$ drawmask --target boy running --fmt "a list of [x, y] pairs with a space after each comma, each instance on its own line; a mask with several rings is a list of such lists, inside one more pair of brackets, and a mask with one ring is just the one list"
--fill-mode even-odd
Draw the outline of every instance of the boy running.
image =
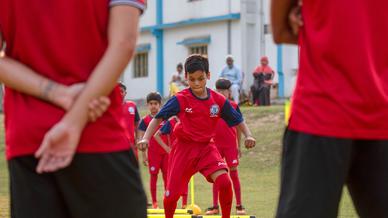
[[[143, 163], [148, 166], [150, 175], [150, 189], [152, 201], [152, 206], [154, 209], [158, 209], [157, 194], [157, 184], [158, 174], [160, 170], [162, 173], [164, 183], [164, 187], [166, 187], [167, 170], [168, 164], [168, 154], [170, 150], [169, 146], [163, 147], [167, 141], [166, 137], [163, 137], [164, 144], [160, 145], [156, 142], [153, 136], [150, 141], [147, 153], [143, 152]], [[138, 134], [140, 138], [143, 137], [144, 133], [148, 128], [151, 121], [159, 111], [161, 106], [161, 102], [162, 98], [160, 94], [156, 92], [150, 92], [146, 98], [147, 104], [150, 114], [145, 116], [141, 121], [138, 128], [139, 133]], [[161, 123], [159, 127], [160, 128], [165, 123]]]
[[173, 147], [175, 151], [171, 153], [168, 172], [167, 187], [165, 194], [164, 201], [165, 214], [166, 218], [173, 218], [177, 202], [180, 196], [191, 177], [197, 172], [201, 172], [209, 182], [214, 182], [220, 191], [220, 201], [222, 212], [222, 217], [226, 218], [230, 217], [233, 194], [230, 179], [227, 173], [228, 167], [220, 155], [213, 141], [215, 134], [216, 125], [220, 118], [224, 119], [230, 126], [236, 126], [242, 131], [246, 138], [245, 141], [246, 148], [251, 148], [255, 146], [255, 141], [242, 118], [241, 114], [236, 111], [225, 97], [206, 87], [206, 83], [210, 76], [208, 58], [196, 54], [190, 56], [186, 59], [185, 66], [186, 76], [188, 80], [189, 88], [182, 91], [175, 96], [171, 98], [151, 122], [143, 138], [138, 144], [139, 148], [144, 150], [148, 145], [151, 138], [162, 121], [174, 115], [178, 116], [181, 122], [175, 129], [175, 133], [177, 138]]
[[[220, 153], [222, 158], [224, 158], [229, 168], [229, 173], [232, 181], [236, 199], [236, 215], [246, 215], [245, 209], [242, 205], [241, 198], [241, 188], [237, 168], [239, 164], [240, 145], [239, 141], [241, 132], [240, 134], [235, 127], [229, 127], [224, 120], [219, 120], [216, 129], [216, 134], [214, 140], [218, 150]], [[230, 88], [232, 84], [228, 79], [221, 78], [216, 81], [216, 88], [219, 93], [223, 95], [226, 99], [230, 99], [231, 93]], [[218, 199], [219, 191], [215, 185], [213, 185], [213, 207], [208, 208], [206, 215], [213, 215], [219, 213]], [[241, 114], [240, 110], [238, 106], [234, 101], [229, 101], [234, 109]]]

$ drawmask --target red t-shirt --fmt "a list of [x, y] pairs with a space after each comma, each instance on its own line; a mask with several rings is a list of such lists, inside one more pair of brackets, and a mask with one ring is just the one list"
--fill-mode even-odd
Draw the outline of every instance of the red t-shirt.
[[177, 120], [174, 116], [173, 118], [171, 118], [167, 121], [165, 123], [160, 129], [160, 131], [162, 135], [166, 135], [170, 137], [170, 146], [174, 144], [173, 142], [176, 140], [176, 137], [174, 132], [175, 126], [179, 124]]
[[129, 139], [132, 145], [136, 144], [135, 143], [135, 139], [136, 123], [140, 121], [140, 117], [137, 108], [136, 103], [131, 101], [125, 101], [123, 105], [124, 121], [124, 125], [126, 126]]
[[[107, 27], [109, 15], [109, 0], [90, 0], [44, 1], [38, 0], [28, 1], [0, 0], [0, 28], [7, 43], [6, 55], [23, 63], [38, 73], [59, 83], [67, 85], [86, 81], [93, 70], [102, 57], [107, 47]], [[65, 111], [53, 105], [31, 96], [6, 88], [4, 99], [6, 143], [6, 155], [8, 159], [18, 156], [33, 154], [40, 145], [46, 132], [63, 117]], [[123, 115], [122, 106], [122, 101], [119, 88], [117, 86], [110, 96], [111, 105], [104, 115], [95, 122], [87, 124], [81, 137], [77, 152], [111, 152], [129, 149], [128, 139], [125, 135], [125, 130], [120, 121]], [[135, 1], [140, 6], [144, 1]]]
[[209, 143], [214, 137], [217, 124], [220, 118], [224, 119], [228, 124], [230, 126], [235, 126], [243, 121], [241, 114], [236, 111], [225, 97], [218, 93], [210, 89], [207, 89], [208, 94], [207, 98], [203, 99], [196, 97], [189, 88], [178, 93], [169, 100], [155, 117], [160, 118], [167, 119], [172, 116], [177, 115], [180, 121], [180, 124], [176, 126], [174, 132], [178, 140], [202, 143]]
[[[217, 147], [222, 148], [238, 147], [237, 142], [237, 131], [236, 127], [229, 127], [227, 123], [223, 120], [222, 119], [218, 121], [216, 128], [216, 135], [215, 133], [214, 141]], [[234, 101], [230, 101], [231, 104], [234, 109], [240, 113], [241, 113], [238, 106]]]
[[387, 13], [388, 1], [344, 0], [339, 1], [333, 0], [303, 1], [302, 15], [305, 23], [300, 32], [300, 65], [297, 83], [293, 99], [291, 116], [289, 124], [290, 129], [307, 133], [325, 136], [359, 139], [388, 139], [388, 63], [387, 59], [388, 49], [387, 45], [388, 33], [385, 29], [388, 25]]
[[[153, 136], [149, 142], [149, 150], [153, 152], [155, 152], [159, 154], [167, 154], [166, 150], [156, 141], [154, 137]], [[151, 115], [146, 115], [141, 121], [138, 128], [139, 129], [143, 131], [146, 131], [149, 125], [153, 118]], [[161, 137], [164, 142], [168, 145], [168, 140], [166, 135], [162, 135]], [[158, 130], [165, 124], [165, 121], [164, 121], [159, 125]]]

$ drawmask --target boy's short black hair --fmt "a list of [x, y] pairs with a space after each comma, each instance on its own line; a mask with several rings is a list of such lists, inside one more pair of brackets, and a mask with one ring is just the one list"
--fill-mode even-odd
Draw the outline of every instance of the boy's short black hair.
[[152, 92], [148, 94], [146, 98], [146, 102], [149, 103], [151, 101], [157, 101], [160, 105], [161, 103], [162, 98], [161, 95], [157, 92]]
[[202, 55], [198, 54], [192, 54], [194, 55], [190, 55], [186, 60], [184, 65], [185, 69], [185, 72], [188, 74], [193, 73], [199, 70], [205, 72], [207, 75], [209, 72], [209, 65], [208, 58]]
[[183, 70], [183, 65], [184, 64], [180, 63], [177, 65], [177, 68], [182, 68]]
[[216, 89], [221, 90], [226, 90], [230, 89], [231, 85], [232, 85], [231, 81], [225, 78], [221, 78], [217, 80], [216, 83]]
[[120, 88], [121, 88], [126, 91], [127, 89], [127, 88], [124, 83], [120, 81], [119, 84]]

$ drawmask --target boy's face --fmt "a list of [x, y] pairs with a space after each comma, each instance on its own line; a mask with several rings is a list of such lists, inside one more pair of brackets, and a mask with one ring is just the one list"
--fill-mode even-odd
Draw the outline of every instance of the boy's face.
[[149, 108], [150, 113], [154, 115], [158, 113], [160, 109], [160, 105], [161, 106], [159, 102], [155, 100], [152, 100], [147, 103], [148, 110]]
[[126, 94], [126, 90], [125, 89], [120, 87], [120, 92], [124, 101]]
[[191, 89], [196, 96], [202, 96], [206, 90], [206, 83], [209, 78], [210, 80], [210, 73], [206, 73], [203, 71], [198, 70], [193, 73], [187, 73], [186, 78], [188, 82], [188, 84]]
[[217, 89], [217, 93], [218, 92], [223, 95], [226, 99], [230, 99], [231, 92], [230, 89]]

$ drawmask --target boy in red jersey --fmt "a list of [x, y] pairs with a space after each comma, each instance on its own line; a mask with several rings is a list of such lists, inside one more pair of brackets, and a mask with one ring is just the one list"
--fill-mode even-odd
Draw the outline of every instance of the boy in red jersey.
[[[160, 170], [162, 173], [165, 188], [167, 184], [166, 180], [167, 176], [168, 158], [169, 147], [164, 147], [165, 143], [161, 145], [153, 138], [150, 140], [150, 144], [148, 148], [147, 153], [143, 152], [143, 161], [145, 165], [148, 165], [150, 176], [150, 189], [152, 201], [152, 206], [154, 209], [158, 208], [157, 195], [157, 184], [158, 174]], [[161, 102], [162, 98], [159, 93], [153, 92], [148, 94], [146, 98], [147, 104], [150, 114], [145, 116], [141, 121], [138, 127], [138, 134], [140, 138], [143, 136], [149, 125], [154, 116], [159, 112], [161, 106]], [[163, 136], [163, 141], [167, 143], [167, 138]], [[161, 123], [159, 127], [160, 128], [165, 123]]]
[[183, 90], [169, 100], [151, 122], [143, 138], [138, 144], [140, 149], [145, 149], [161, 122], [176, 114], [180, 120], [180, 124], [175, 129], [176, 140], [173, 146], [175, 150], [171, 153], [168, 172], [168, 182], [164, 200], [165, 218], [172, 218], [176, 208], [177, 201], [187, 185], [192, 175], [199, 171], [206, 177], [209, 182], [214, 182], [220, 191], [220, 201], [222, 212], [222, 217], [226, 218], [230, 217], [233, 194], [230, 179], [227, 173], [227, 166], [218, 151], [213, 141], [215, 134], [215, 130], [217, 123], [220, 118], [225, 119], [229, 126], [238, 126], [246, 137], [245, 144], [247, 148], [255, 147], [255, 141], [240, 114], [233, 108], [225, 97], [206, 87], [206, 81], [210, 78], [209, 65], [207, 58], [197, 54], [187, 57], [185, 64], [185, 70], [190, 88]]
[[[229, 127], [226, 122], [221, 119], [218, 122], [216, 129], [216, 134], [214, 140], [218, 150], [220, 153], [222, 158], [224, 158], [229, 168], [229, 172], [233, 185], [235, 195], [236, 199], [236, 215], [246, 215], [245, 209], [242, 205], [241, 196], [241, 188], [237, 168], [239, 164], [239, 160], [240, 144], [239, 142], [241, 133], [237, 131], [236, 127]], [[230, 88], [232, 84], [228, 79], [221, 78], [216, 81], [216, 90], [221, 94], [227, 99], [230, 99], [231, 93]], [[218, 198], [219, 192], [216, 186], [213, 184], [213, 206], [207, 209], [206, 215], [213, 215], [219, 213]], [[239, 107], [234, 101], [230, 101], [231, 105], [237, 112], [241, 113]]]
[[[178, 117], [174, 116], [167, 121], [165, 123], [155, 134], [154, 137], [157, 142], [164, 147], [169, 147], [169, 154], [174, 151], [173, 145], [176, 139], [174, 132], [175, 126], [179, 124], [180, 121], [179, 121]], [[183, 192], [182, 195], [182, 203], [181, 207], [182, 209], [186, 209], [187, 207], [188, 187], [187, 185], [186, 188]], [[167, 140], [168, 144], [165, 143], [162, 138], [163, 136], [167, 136]]]
[[[75, 0], [46, 2], [2, 0], [0, 4], [0, 29], [6, 42], [5, 56], [0, 59], [0, 81], [6, 85], [4, 103], [6, 138], [6, 154], [9, 168], [11, 205], [11, 217], [55, 217], [59, 218], [72, 217], [146, 217], [146, 201], [135, 159], [120, 121], [122, 117], [122, 101], [117, 83], [118, 78], [127, 65], [132, 56], [136, 44], [139, 14], [145, 8], [144, 1]], [[94, 122], [88, 122], [89, 102], [101, 96], [109, 96], [111, 103], [106, 112]], [[70, 102], [63, 94], [78, 83], [86, 84]]]
[[140, 115], [139, 115], [136, 103], [132, 101], [126, 101], [125, 98], [127, 88], [122, 82], [119, 83], [121, 92], [123, 99], [123, 105], [124, 121], [124, 125], [126, 126], [130, 143], [135, 153], [137, 160], [138, 158], [138, 150], [136, 145], [137, 133], [136, 129], [139, 123], [140, 119]]
[[388, 48], [386, 44], [388, 31], [380, 31], [388, 26], [388, 19], [386, 15], [387, 1], [343, 0], [325, 0], [303, 1], [291, 0], [272, 0], [272, 18], [274, 39], [278, 43], [299, 43], [299, 62], [298, 79], [293, 96], [291, 114], [288, 126], [283, 139], [283, 151], [281, 169], [281, 188], [277, 212], [277, 218], [336, 218], [343, 189], [346, 184], [359, 217], [364, 218], [388, 217], [388, 159], [388, 66], [387, 58]]

